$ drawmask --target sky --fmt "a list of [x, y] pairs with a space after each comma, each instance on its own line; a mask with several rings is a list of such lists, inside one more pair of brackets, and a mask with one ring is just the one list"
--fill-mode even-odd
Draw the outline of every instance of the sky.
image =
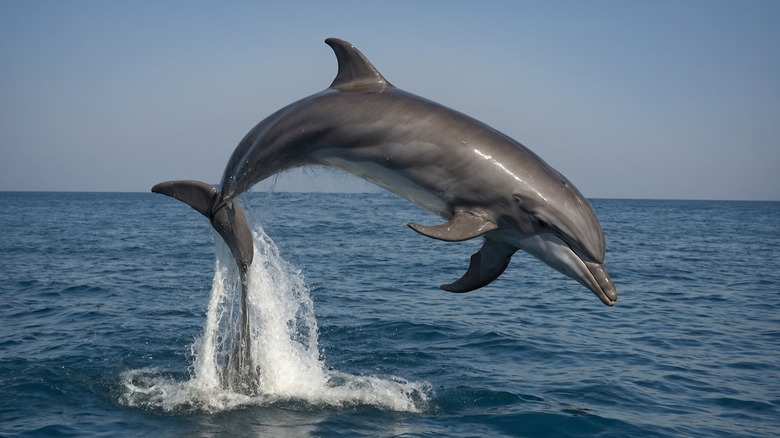
[[[340, 1], [336, 2], [184, 1], [81, 1], [0, 0], [0, 191], [147, 191], [158, 181], [192, 178], [218, 184], [233, 148], [256, 123], [283, 106], [327, 88], [336, 74], [336, 59], [324, 38], [340, 37], [357, 46], [392, 84], [479, 119], [522, 143], [570, 179], [589, 198], [780, 200], [780, 1], [670, 1]], [[283, 191], [372, 191], [373, 185], [338, 171], [302, 169], [259, 184], [255, 189]]]

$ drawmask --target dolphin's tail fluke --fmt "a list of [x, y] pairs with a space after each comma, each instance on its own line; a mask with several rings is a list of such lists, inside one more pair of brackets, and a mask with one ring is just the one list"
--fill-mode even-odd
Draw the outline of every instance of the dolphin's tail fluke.
[[192, 180], [161, 182], [152, 188], [152, 192], [166, 195], [184, 202], [208, 218], [212, 225], [228, 245], [242, 275], [252, 263], [253, 257], [253, 239], [246, 216], [238, 203], [231, 201], [225, 203], [219, 191], [209, 184]]
[[[227, 244], [237, 264], [241, 279], [241, 289], [239, 343], [236, 347], [230, 365], [238, 374], [239, 378], [243, 380], [251, 380], [253, 370], [250, 363], [250, 335], [247, 296], [247, 271], [253, 260], [253, 237], [246, 216], [238, 203], [231, 201], [225, 202], [220, 192], [210, 185], [202, 182], [191, 180], [161, 182], [152, 188], [152, 192], [166, 195], [179, 200], [185, 203], [208, 218], [212, 225]], [[242, 386], [248, 386], [249, 382], [238, 382]]]

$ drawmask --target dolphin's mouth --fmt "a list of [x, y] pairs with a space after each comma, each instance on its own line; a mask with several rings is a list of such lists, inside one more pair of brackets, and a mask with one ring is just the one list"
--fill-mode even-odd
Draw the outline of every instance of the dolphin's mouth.
[[617, 299], [617, 292], [614, 284], [604, 268], [602, 264], [587, 261], [583, 261], [599, 288], [591, 288], [594, 292], [604, 304], [610, 306], [614, 305]]
[[[559, 235], [558, 237], [565, 242], [568, 248], [581, 263], [584, 264], [590, 274], [591, 278], [578, 278], [578, 281], [592, 291], [605, 305], [612, 306], [615, 304], [618, 294], [615, 286], [605, 269], [602, 263], [595, 262], [587, 251], [583, 250], [580, 245], [573, 244], [569, 241], [564, 239]], [[601, 259], [603, 260], [603, 254]]]

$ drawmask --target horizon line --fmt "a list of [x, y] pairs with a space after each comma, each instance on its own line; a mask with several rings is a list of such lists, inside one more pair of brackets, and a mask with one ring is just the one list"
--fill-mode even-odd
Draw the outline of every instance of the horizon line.
[[[586, 196], [586, 199], [593, 200], [615, 200], [638, 201], [689, 201], [694, 202], [709, 201], [732, 202], [780, 202], [780, 199], [736, 199], [714, 198], [671, 198], [661, 197], [657, 198], [643, 197], [630, 198], [628, 197], [622, 197]], [[0, 194], [108, 194], [142, 194], [157, 195], [150, 191], [100, 190], [0, 190]], [[317, 194], [340, 195], [354, 195], [375, 194], [386, 195], [403, 199], [399, 196], [384, 190], [378, 189], [374, 191], [312, 191], [290, 190], [259, 190], [255, 191], [251, 190], [245, 193], [250, 195], [261, 194]]]

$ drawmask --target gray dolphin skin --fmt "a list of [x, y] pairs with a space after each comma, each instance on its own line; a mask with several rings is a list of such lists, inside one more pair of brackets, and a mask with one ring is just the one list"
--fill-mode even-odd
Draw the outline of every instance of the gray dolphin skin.
[[409, 224], [412, 229], [426, 236], [447, 241], [461, 241], [482, 236], [485, 244], [472, 258], [467, 272], [455, 282], [440, 286], [450, 292], [469, 292], [489, 284], [503, 273], [516, 250], [526, 251], [594, 292], [603, 303], [612, 306], [617, 298], [616, 288], [604, 268], [605, 242], [600, 224], [591, 205], [572, 183], [520, 143], [476, 120], [438, 104], [396, 88], [383, 77], [362, 53], [346, 41], [330, 38], [325, 41], [335, 52], [338, 62], [338, 73], [328, 89], [291, 104], [264, 119], [243, 138], [228, 161], [219, 191], [207, 184], [194, 181], [174, 181], [158, 184], [151, 190], [183, 201], [207, 217], [229, 246], [244, 280], [253, 255], [252, 235], [243, 212], [234, 199], [268, 177], [291, 168], [314, 165], [338, 168], [359, 176], [443, 217], [447, 222], [437, 226]]

